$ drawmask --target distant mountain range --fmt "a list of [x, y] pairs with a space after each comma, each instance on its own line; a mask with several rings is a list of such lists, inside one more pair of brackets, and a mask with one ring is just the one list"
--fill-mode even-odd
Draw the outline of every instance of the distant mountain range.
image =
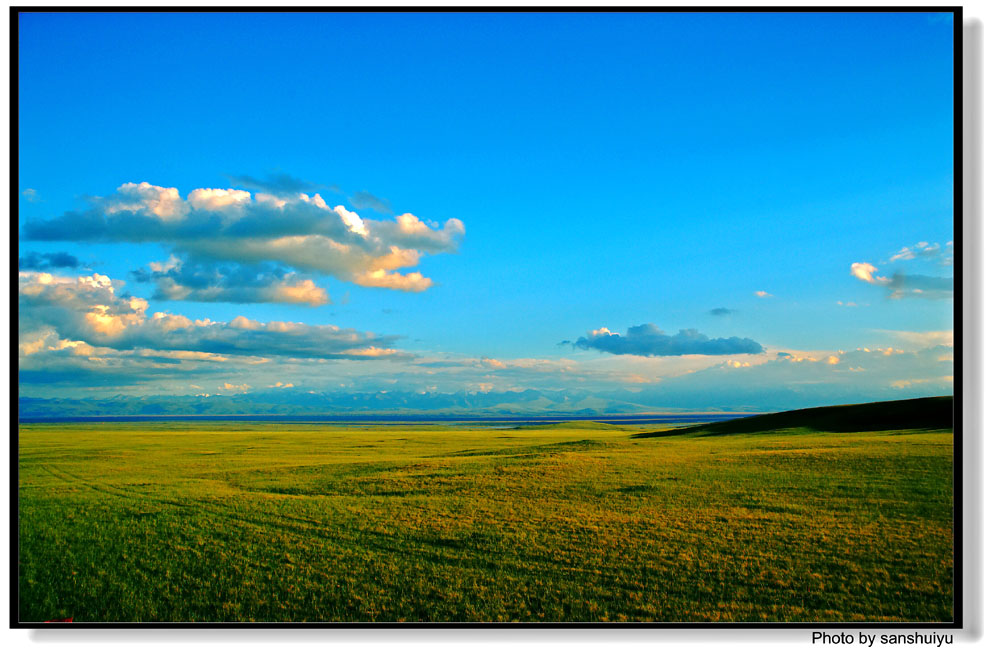
[[19, 397], [19, 416], [23, 418], [164, 415], [206, 416], [229, 415], [381, 415], [472, 415], [493, 416], [562, 415], [580, 416], [656, 412], [661, 408], [600, 397], [580, 392], [545, 392], [534, 390], [480, 393], [423, 393], [394, 391], [358, 393], [298, 391], [293, 388], [231, 395], [191, 396], [160, 395], [144, 397], [121, 395], [104, 398], [60, 399]]
[[[749, 388], [736, 391], [721, 388], [716, 392], [676, 387], [667, 389], [632, 392], [591, 392], [576, 390], [539, 390], [443, 393], [403, 391], [355, 392], [310, 391], [293, 388], [270, 389], [236, 394], [135, 396], [122, 394], [99, 398], [60, 398], [18, 397], [19, 417], [27, 419], [126, 416], [339, 416], [378, 415], [517, 417], [548, 416], [578, 417], [647, 414], [733, 412], [770, 412], [821, 405], [841, 404], [898, 398], [900, 393], [859, 397], [848, 388], [820, 395], [799, 393], [792, 389], [766, 393]], [[712, 404], [706, 404], [705, 397], [711, 397]]]

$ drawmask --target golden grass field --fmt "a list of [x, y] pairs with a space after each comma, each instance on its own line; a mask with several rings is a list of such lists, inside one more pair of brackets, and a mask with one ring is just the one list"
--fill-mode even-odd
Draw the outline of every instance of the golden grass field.
[[572, 423], [540, 427], [476, 428], [466, 425], [366, 425], [176, 422], [168, 423], [21, 424], [19, 439], [19, 613], [21, 621], [212, 622], [250, 621], [627, 622], [950, 621], [952, 617], [952, 432], [947, 430], [826, 433], [802, 429], [706, 437], [698, 433], [636, 440], [632, 434], [664, 428]]

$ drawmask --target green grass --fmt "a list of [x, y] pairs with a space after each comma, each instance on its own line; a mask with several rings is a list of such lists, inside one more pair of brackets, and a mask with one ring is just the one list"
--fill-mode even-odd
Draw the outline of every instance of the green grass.
[[130, 621], [950, 621], [952, 617], [952, 433], [944, 430], [826, 433], [809, 431], [635, 439], [636, 426], [564, 424], [543, 428], [479, 429], [445, 425], [348, 427], [251, 423], [21, 425], [19, 465], [19, 607], [21, 620]]

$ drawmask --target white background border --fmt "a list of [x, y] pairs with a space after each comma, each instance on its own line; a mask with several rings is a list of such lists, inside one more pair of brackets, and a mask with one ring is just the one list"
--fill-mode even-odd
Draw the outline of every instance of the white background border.
[[[0, 644], [7, 651], [71, 649], [76, 653], [144, 650], [171, 651], [180, 646], [191, 652], [215, 650], [221, 645], [240, 649], [241, 653], [269, 652], [286, 643], [307, 651], [366, 651], [405, 647], [408, 653], [464, 652], [469, 649], [491, 652], [517, 647], [519, 653], [570, 649], [575, 653], [604, 651], [617, 645], [627, 645], [630, 652], [732, 649], [735, 644], [741, 652], [768, 652], [812, 648], [810, 630], [741, 631], [737, 630], [510, 630], [488, 629], [452, 630], [304, 630], [85, 630], [63, 631], [12, 630], [8, 628], [10, 589], [9, 476], [0, 485], [3, 533], [0, 537], [0, 618], [3, 622]], [[997, 113], [997, 88], [1000, 83], [997, 37], [1000, 21], [1000, 4], [994, 0], [971, 0], [963, 3], [966, 29], [981, 37], [981, 139], [980, 200], [967, 196], [964, 202], [978, 204], [978, 227], [966, 230], [963, 254], [977, 278], [967, 278], [965, 304], [974, 309], [966, 329], [978, 332], [978, 337], [964, 339], [968, 369], [980, 369], [982, 386], [977, 388], [967, 379], [964, 389], [967, 399], [978, 397], [981, 406], [998, 394], [996, 367], [998, 349], [985, 325], [997, 325], [997, 300], [985, 288], [995, 289], [1000, 263], [990, 256], [990, 246], [997, 246], [997, 225], [988, 218], [990, 180], [995, 178], [996, 131], [990, 131], [987, 116]], [[982, 512], [981, 570], [975, 568], [978, 562], [968, 555], [964, 562], [973, 574], [982, 577], [983, 599], [980, 605], [974, 596], [966, 596], [966, 621], [979, 622], [975, 632], [936, 631], [955, 634], [955, 646], [1000, 647], [1000, 626], [989, 618], [999, 614], [996, 597], [997, 565], [988, 543], [996, 544], [996, 520]], [[6, 219], [0, 233], [0, 270], [9, 271], [13, 244], [9, 242], [9, 194], [9, 163], [10, 141], [17, 136], [9, 133], [9, 10], [0, 15], [0, 32], [3, 42], [0, 66], [0, 105], [4, 128], [0, 135], [5, 154], [0, 160], [0, 210]], [[979, 455], [983, 473], [981, 502], [974, 499], [975, 486], [966, 490], [966, 504], [980, 512], [983, 506], [998, 506], [998, 474], [988, 474], [990, 461], [997, 459], [1000, 418], [995, 410], [982, 417], [981, 448], [971, 447], [969, 453]], [[796, 6], [937, 6], [957, 4], [953, 2], [789, 2], [661, 3], [627, 0], [624, 4], [635, 6]], [[613, 1], [483, 2], [423, 2], [415, 1], [324, 3], [294, 0], [288, 4], [322, 7], [337, 4], [360, 6], [488, 5], [608, 6]], [[0, 390], [0, 424], [9, 431], [10, 402], [9, 375], [4, 375]], [[10, 370], [11, 317], [0, 325], [3, 333], [2, 357], [4, 369]], [[14, 5], [87, 6], [88, 2], [27, 0]], [[10, 280], [0, 284], [0, 308], [9, 307]], [[273, 6], [279, 2], [230, 2], [220, 0], [210, 5]], [[0, 469], [9, 470], [9, 438], [0, 449]], [[154, 3], [163, 6], [190, 6], [207, 3], [161, 0]], [[135, 6], [135, 2], [103, 2], [107, 6]], [[874, 645], [873, 650], [897, 648]], [[857, 644], [833, 648], [859, 648]], [[975, 427], [975, 418], [966, 426]]]

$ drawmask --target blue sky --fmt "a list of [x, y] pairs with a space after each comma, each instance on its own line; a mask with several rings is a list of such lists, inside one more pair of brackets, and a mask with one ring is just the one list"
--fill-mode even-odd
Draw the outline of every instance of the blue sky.
[[[22, 394], [32, 396], [228, 392], [292, 383], [296, 388], [373, 390], [392, 385], [421, 393], [535, 388], [638, 392], [663, 386], [659, 406], [670, 407], [670, 390], [693, 371], [741, 388], [732, 406], [763, 407], [763, 395], [795, 387], [802, 404], [829, 396], [811, 386], [837, 386], [852, 400], [950, 393], [952, 309], [952, 23], [940, 14], [21, 14], [20, 21], [19, 137]], [[319, 359], [232, 328], [225, 336], [176, 325], [158, 344], [150, 331], [156, 312], [226, 325], [235, 320], [302, 323], [299, 339], [328, 337], [312, 328], [331, 325], [388, 354]], [[906, 352], [838, 370], [863, 349]], [[191, 196], [200, 189], [232, 190], [225, 208]], [[93, 331], [95, 309], [126, 320], [111, 331]], [[772, 375], [783, 352], [804, 362], [794, 375]], [[698, 343], [744, 338], [760, 346], [738, 351]], [[310, 237], [332, 240], [341, 249], [311, 258]], [[468, 362], [424, 379], [418, 363]], [[162, 374], [149, 381], [150, 350], [164, 351]], [[110, 279], [104, 291], [77, 281], [95, 273]], [[78, 266], [56, 267], [43, 254], [76, 257]], [[249, 215], [267, 228], [244, 241]], [[309, 226], [295, 230], [288, 215], [296, 206]], [[144, 298], [148, 307], [128, 307], [128, 297]], [[199, 366], [196, 355], [227, 358]], [[328, 343], [331, 353], [358, 349]], [[602, 327], [620, 338], [601, 341]]]

